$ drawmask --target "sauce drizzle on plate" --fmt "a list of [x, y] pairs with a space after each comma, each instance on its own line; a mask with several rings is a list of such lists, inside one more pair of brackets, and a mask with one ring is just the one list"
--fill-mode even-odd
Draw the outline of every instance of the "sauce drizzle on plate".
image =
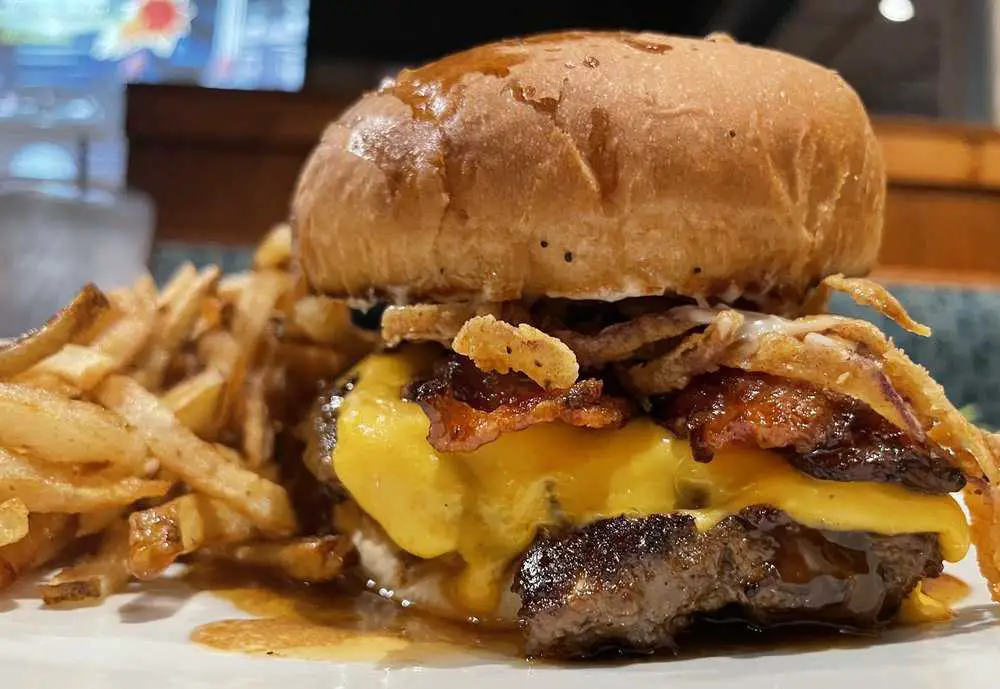
[[455, 665], [488, 660], [518, 660], [523, 656], [519, 633], [485, 630], [472, 625], [426, 617], [411, 608], [404, 608], [357, 583], [343, 582], [337, 584], [304, 586], [265, 578], [229, 567], [199, 564], [184, 577], [187, 584], [225, 599], [256, 619], [232, 619], [209, 623], [196, 628], [190, 637], [197, 643], [219, 650], [297, 659], [377, 662], [390, 665]]
[[[588, 663], [524, 660], [520, 633], [515, 631], [503, 632], [421, 615], [416, 609], [405, 608], [357, 582], [306, 586], [277, 580], [224, 565], [197, 564], [183, 579], [188, 585], [223, 598], [254, 618], [228, 619], [202, 625], [192, 632], [192, 641], [217, 650], [286, 658], [348, 662], [371, 662], [390, 667], [432, 666], [451, 667], [490, 662], [578, 666]], [[723, 618], [698, 624], [678, 639], [678, 658], [692, 658], [716, 655], [738, 655], [745, 652], [810, 652], [838, 648], [861, 647], [878, 642], [879, 634], [829, 626], [791, 624], [762, 629], [751, 627], [737, 618]], [[969, 585], [950, 574], [923, 583], [940, 600], [955, 604], [968, 594]], [[638, 656], [602, 658], [601, 665], [642, 660]], [[666, 659], [662, 654], [651, 659]]]

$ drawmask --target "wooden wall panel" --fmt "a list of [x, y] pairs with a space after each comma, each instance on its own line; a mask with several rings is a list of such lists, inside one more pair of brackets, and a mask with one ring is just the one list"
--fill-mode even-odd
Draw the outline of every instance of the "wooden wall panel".
[[1000, 274], [1000, 133], [992, 129], [936, 122], [897, 120], [875, 120], [875, 130], [883, 146], [889, 182], [884, 241], [879, 261], [890, 268], [908, 268], [918, 271], [963, 271], [977, 275]]
[[130, 85], [127, 90], [126, 131], [131, 142], [171, 140], [203, 143], [212, 146], [236, 145], [260, 148], [310, 147], [316, 140], [326, 124], [357, 96], [353, 93], [304, 92], [298, 93], [235, 91], [164, 85]]
[[906, 187], [895, 185], [890, 187], [886, 210], [885, 229], [880, 261], [883, 265], [952, 270], [957, 269], [1000, 273], [1000, 193], [957, 189], [922, 187]]
[[290, 196], [302, 165], [327, 124], [354, 98], [354, 94], [226, 91], [174, 86], [135, 86], [128, 87], [126, 129], [129, 140], [128, 184], [149, 194], [157, 206], [156, 240], [230, 244], [253, 244], [276, 222], [287, 218]]
[[199, 243], [253, 244], [275, 223], [287, 218], [289, 201], [300, 169], [307, 155], [308, 150], [266, 151], [228, 147], [216, 148], [178, 143], [148, 143], [132, 154], [129, 166], [129, 181], [131, 185], [150, 194], [156, 203], [156, 237], [158, 241], [183, 241]]
[[876, 119], [874, 128], [883, 148], [888, 176], [892, 184], [989, 190], [1000, 190], [1000, 132], [984, 127], [959, 125], [926, 120]]

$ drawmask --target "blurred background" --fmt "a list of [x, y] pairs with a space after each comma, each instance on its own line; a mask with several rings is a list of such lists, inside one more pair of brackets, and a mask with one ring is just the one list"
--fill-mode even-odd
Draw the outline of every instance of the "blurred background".
[[474, 3], [428, 11], [426, 4], [386, 0], [375, 2], [332, 2], [301, 0], [0, 0], [0, 170], [5, 177], [68, 180], [84, 177], [91, 185], [118, 187], [125, 182], [127, 140], [125, 120], [127, 84], [180, 84], [212, 89], [331, 93], [336, 102], [351, 99], [397, 69], [496, 38], [573, 27], [640, 29], [694, 35], [722, 29], [744, 42], [772, 46], [837, 69], [859, 91], [872, 113], [931, 117], [988, 124], [994, 120], [997, 97], [991, 55], [997, 33], [989, 0], [695, 0], [660, 3], [619, 2], [588, 6], [578, 2], [505, 2], [502, 12], [485, 11]]
[[501, 6], [466, 3], [458, 8], [389, 0], [0, 0], [0, 338], [35, 325], [91, 275], [108, 285], [127, 280], [148, 265], [160, 278], [182, 260], [215, 261], [235, 269], [247, 263], [247, 247], [284, 216], [298, 170], [325, 124], [358, 95], [398, 69], [496, 38], [567, 28], [641, 29], [692, 35], [724, 30], [739, 40], [791, 52], [836, 69], [859, 92], [873, 116], [888, 162], [890, 190], [881, 273], [911, 308], [937, 328], [935, 340], [917, 341], [886, 327], [942, 378], [954, 398], [975, 404], [1000, 426], [1000, 402], [993, 402], [991, 375], [1000, 371], [991, 341], [1000, 321], [1000, 133], [1000, 0], [675, 0], [657, 3], [506, 2]]

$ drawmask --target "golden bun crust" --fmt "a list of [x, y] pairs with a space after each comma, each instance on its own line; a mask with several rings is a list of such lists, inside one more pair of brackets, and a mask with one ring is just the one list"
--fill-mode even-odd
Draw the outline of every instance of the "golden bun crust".
[[403, 302], [550, 297], [611, 300], [662, 293], [733, 299], [742, 294], [797, 299], [828, 274], [860, 275], [872, 268], [880, 243], [885, 184], [881, 152], [859, 97], [835, 72], [779, 52], [737, 44], [725, 38], [699, 40], [652, 34], [573, 32], [485, 45], [400, 74], [397, 80], [363, 97], [329, 126], [302, 173], [292, 206], [302, 267], [313, 288], [332, 295]]

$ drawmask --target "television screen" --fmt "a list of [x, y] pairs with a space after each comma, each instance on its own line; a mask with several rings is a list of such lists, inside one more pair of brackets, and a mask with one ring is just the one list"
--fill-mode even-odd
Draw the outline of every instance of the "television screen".
[[[185, 83], [217, 88], [276, 90], [301, 89], [305, 73], [310, 0], [0, 0], [0, 146], [0, 177], [27, 174], [56, 179], [85, 174], [92, 182], [118, 184], [123, 173], [124, 144], [121, 133], [125, 83]], [[78, 142], [84, 137], [95, 142], [84, 162]]]
[[43, 84], [68, 89], [102, 81], [185, 82], [220, 88], [299, 90], [304, 79], [309, 8], [309, 0], [71, 0], [0, 0], [0, 70], [5, 82], [33, 87]]

